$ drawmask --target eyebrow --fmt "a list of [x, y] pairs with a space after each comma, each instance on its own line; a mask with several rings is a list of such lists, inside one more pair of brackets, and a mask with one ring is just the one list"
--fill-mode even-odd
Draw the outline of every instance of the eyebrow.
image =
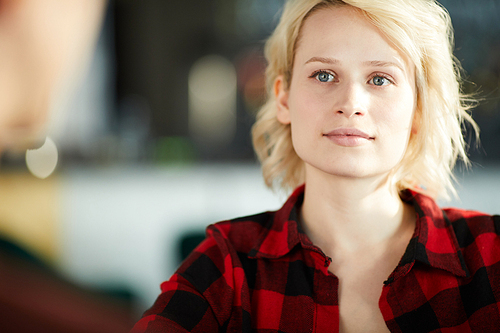
[[[399, 64], [395, 62], [373, 60], [375, 61], [367, 61], [363, 62], [363, 65], [367, 66], [382, 67], [395, 67], [399, 69], [403, 72], [404, 72], [404, 68]], [[331, 65], [336, 64], [341, 64], [340, 60], [334, 58], [322, 57], [312, 57], [304, 64], [306, 64], [314, 62], [318, 62]]]
[[319, 62], [327, 64], [338, 64], [341, 62], [338, 60], [333, 58], [317, 57], [312, 57], [304, 64], [306, 64], [314, 62]]
[[399, 69], [403, 72], [404, 72], [404, 68], [399, 64], [395, 62], [385, 61], [367, 61], [363, 63], [364, 65], [378, 67], [395, 67]]

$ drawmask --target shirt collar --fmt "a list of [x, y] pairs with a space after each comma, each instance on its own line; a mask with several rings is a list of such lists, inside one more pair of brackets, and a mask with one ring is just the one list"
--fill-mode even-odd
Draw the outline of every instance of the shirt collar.
[[423, 194], [410, 190], [406, 190], [401, 193], [402, 200], [414, 206], [417, 215], [416, 228], [411, 240], [401, 261], [400, 266], [410, 264], [416, 261], [441, 269], [448, 271], [457, 276], [465, 277], [469, 275], [462, 252], [460, 249], [454, 230], [445, 212], [439, 208], [433, 199]]
[[289, 253], [294, 247], [300, 243], [305, 247], [313, 247], [312, 243], [302, 231], [298, 223], [299, 219], [299, 209], [302, 205], [304, 193], [304, 184], [295, 190], [285, 203], [280, 210], [276, 211], [266, 226], [264, 226], [264, 230], [258, 238], [253, 248], [248, 255], [252, 258], [279, 258]]
[[[405, 274], [412, 267], [414, 262], [417, 261], [430, 266], [448, 271], [457, 276], [470, 276], [452, 227], [446, 215], [437, 205], [433, 199], [422, 194], [410, 190], [406, 190], [401, 193], [402, 200], [413, 205], [417, 214], [416, 228], [399, 266], [404, 268], [399, 274]], [[304, 248], [318, 251], [299, 226], [298, 213], [303, 201], [305, 185], [302, 185], [295, 190], [285, 203], [282, 208], [274, 213], [273, 217], [265, 227], [249, 254], [250, 258], [264, 258], [273, 259], [283, 257], [299, 244]]]

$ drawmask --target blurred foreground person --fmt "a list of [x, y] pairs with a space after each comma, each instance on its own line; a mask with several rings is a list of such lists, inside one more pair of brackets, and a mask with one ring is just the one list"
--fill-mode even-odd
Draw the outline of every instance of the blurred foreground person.
[[[97, 39], [106, 5], [105, 0], [0, 0], [0, 153], [10, 149], [36, 148], [45, 137], [45, 131], [54, 101], [70, 91], [90, 60]], [[0, 332], [35, 332], [60, 333], [123, 332], [131, 328], [129, 309], [116, 299], [80, 288], [66, 281], [33, 254], [3, 237], [0, 241]]]
[[133, 332], [497, 332], [500, 328], [500, 217], [458, 209], [440, 209], [434, 199], [454, 194], [452, 169], [458, 157], [468, 163], [462, 131], [464, 122], [476, 126], [467, 112], [468, 106], [460, 91], [459, 67], [452, 54], [453, 37], [450, 17], [444, 8], [434, 0], [287, 0], [278, 26], [266, 44], [268, 100], [260, 111], [253, 129], [254, 148], [262, 163], [264, 178], [268, 186], [295, 190], [280, 210], [218, 223], [208, 227], [206, 239], [194, 250], [169, 281], [162, 283], [162, 294], [135, 326]]

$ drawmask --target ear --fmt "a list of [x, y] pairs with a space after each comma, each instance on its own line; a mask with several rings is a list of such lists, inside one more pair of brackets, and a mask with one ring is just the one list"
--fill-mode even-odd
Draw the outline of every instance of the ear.
[[274, 83], [274, 91], [276, 103], [277, 111], [277, 118], [280, 123], [287, 125], [291, 123], [290, 117], [290, 113], [288, 105], [288, 101], [289, 93], [287, 89], [285, 88], [285, 84], [283, 75], [279, 75], [276, 79]]

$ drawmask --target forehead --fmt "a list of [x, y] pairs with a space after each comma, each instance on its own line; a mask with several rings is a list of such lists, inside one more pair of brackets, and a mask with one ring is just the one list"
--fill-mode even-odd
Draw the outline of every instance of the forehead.
[[411, 62], [405, 54], [399, 51], [380, 29], [375, 26], [360, 9], [347, 5], [336, 5], [314, 10], [307, 16], [302, 25], [298, 39], [295, 46], [294, 59], [306, 56], [346, 57], [352, 60], [352, 56], [356, 55], [360, 59], [374, 61], [396, 61], [405, 66], [413, 67]]

